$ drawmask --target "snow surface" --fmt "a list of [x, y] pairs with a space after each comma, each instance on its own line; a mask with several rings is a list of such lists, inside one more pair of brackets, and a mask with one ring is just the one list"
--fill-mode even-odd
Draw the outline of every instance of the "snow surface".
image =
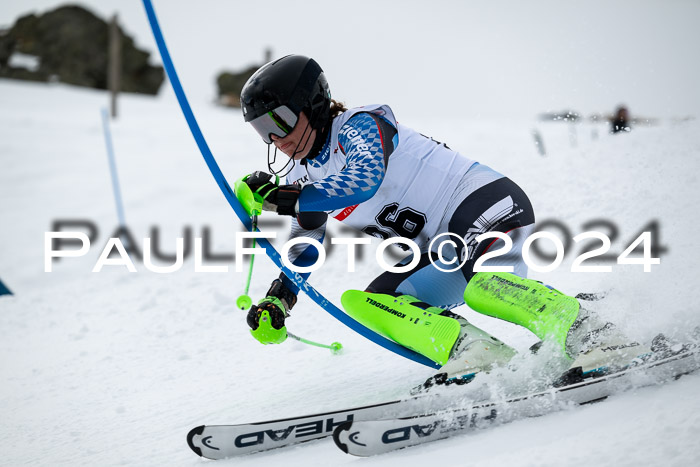
[[27, 54], [23, 54], [18, 52], [14, 52], [9, 58], [8, 65], [12, 67], [20, 67], [28, 69], [30, 71], [37, 71], [40, 65], [40, 58], [36, 56]]
[[[499, 117], [505, 113], [527, 118], [541, 111], [572, 108], [584, 114], [612, 112], [618, 104], [625, 103], [633, 116], [664, 117], [696, 115], [700, 104], [700, 61], [693, 58], [700, 56], [700, 2], [692, 0], [588, 0], [580, 3], [551, 0], [469, 2], [461, 0], [355, 0], [351, 1], [306, 0], [302, 3], [285, 0], [247, 1], [199, 0], [195, 5], [187, 0], [152, 0], [167, 43], [189, 96], [213, 99], [216, 94], [215, 78], [222, 70], [242, 70], [261, 61], [265, 48], [271, 48], [275, 58], [294, 53], [314, 57], [326, 72], [334, 98], [359, 103], [386, 101], [405, 119], [408, 113], [416, 115], [449, 115], [453, 117]], [[117, 13], [121, 24], [139, 47], [151, 52], [153, 62], [161, 63], [141, 0], [79, 0], [81, 4], [105, 20]], [[64, 0], [1, 0], [0, 5], [0, 29], [10, 27], [18, 17], [32, 13], [41, 14], [68, 2]]]
[[[245, 273], [214, 273], [195, 273], [192, 256], [176, 274], [155, 274], [136, 261], [137, 273], [128, 273], [124, 267], [106, 266], [100, 274], [90, 272], [117, 222], [99, 112], [109, 99], [105, 93], [64, 86], [2, 81], [0, 88], [0, 278], [16, 295], [0, 297], [0, 465], [207, 465], [186, 446], [185, 435], [195, 425], [247, 422], [340, 408], [398, 397], [430, 375], [432, 370], [395, 355], [358, 336], [302, 296], [288, 323], [290, 331], [314, 341], [343, 343], [346, 352], [340, 356], [295, 342], [263, 347], [250, 337], [243, 313], [233, 306], [244, 285]], [[613, 266], [613, 273], [576, 274], [568, 272], [573, 255], [554, 273], [532, 275], [569, 293], [608, 290], [600, 311], [636, 338], [648, 340], [659, 331], [683, 339], [700, 321], [693, 297], [699, 253], [694, 240], [700, 151], [700, 124], [690, 121], [635, 129], [629, 134], [610, 136], [603, 125], [513, 121], [406, 119], [399, 120], [512, 177], [530, 195], [539, 219], [556, 218], [577, 235], [588, 221], [604, 218], [614, 222], [621, 234], [611, 250], [619, 254], [649, 221], [658, 219], [665, 252], [661, 265], [644, 274], [640, 266]], [[383, 465], [422, 466], [437, 462], [450, 465], [697, 465], [700, 461], [700, 374], [662, 386], [637, 389], [593, 406], [572, 409], [362, 461], [342, 453], [328, 440], [228, 461], [219, 465]], [[111, 124], [128, 227], [139, 242], [157, 225], [163, 250], [170, 253], [187, 225], [200, 238], [205, 225], [211, 228], [214, 253], [234, 253], [234, 235], [242, 228], [205, 167], [169, 87], [157, 98], [127, 95], [120, 98], [120, 118]], [[229, 181], [264, 166], [265, 147], [237, 113], [200, 100], [192, 103], [206, 138]], [[52, 273], [44, 273], [44, 234], [56, 219], [89, 219], [99, 227], [99, 235], [86, 257], [55, 260]], [[312, 276], [312, 284], [337, 304], [344, 289], [365, 287], [380, 271], [369, 247], [356, 273], [347, 273], [344, 251], [333, 251], [323, 269]], [[464, 307], [458, 310], [475, 323], [523, 351], [536, 340], [526, 330], [476, 314]], [[277, 272], [266, 257], [257, 258], [251, 295], [260, 298]], [[533, 128], [541, 132], [549, 155], [538, 156], [532, 136]], [[576, 131], [576, 147], [570, 143], [570, 131]], [[287, 228], [274, 228], [283, 238]]]

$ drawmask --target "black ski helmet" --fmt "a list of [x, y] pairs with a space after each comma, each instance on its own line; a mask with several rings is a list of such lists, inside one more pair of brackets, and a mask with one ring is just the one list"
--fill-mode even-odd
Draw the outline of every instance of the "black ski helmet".
[[[310, 127], [320, 132], [328, 122], [330, 118], [330, 90], [325, 76], [322, 69], [315, 60], [301, 55], [288, 55], [264, 65], [253, 74], [243, 87], [241, 94], [241, 106], [245, 121], [250, 122], [285, 105], [294, 114], [293, 123], [283, 130], [288, 133], [295, 124], [299, 115], [303, 110], [309, 121]], [[267, 130], [252, 124], [269, 145], [270, 136]], [[283, 123], [279, 128], [286, 127]]]

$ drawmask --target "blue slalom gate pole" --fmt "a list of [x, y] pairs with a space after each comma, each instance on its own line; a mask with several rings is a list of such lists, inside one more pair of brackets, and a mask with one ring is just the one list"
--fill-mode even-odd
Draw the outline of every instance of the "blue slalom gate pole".
[[118, 219], [120, 227], [126, 227], [124, 212], [118, 176], [110, 128], [109, 121], [110, 117], [107, 108], [102, 108], [102, 114], [103, 130], [111, 177]]
[[[250, 217], [238, 200], [218, 165], [201, 131], [184, 92], [168, 50], [153, 7], [151, 0], [142, 0], [166, 72], [191, 132], [211, 173], [229, 204], [248, 231], [252, 229], [252, 223]], [[304, 293], [328, 313], [351, 329], [375, 343], [401, 356], [432, 368], [438, 368], [441, 366], [426, 357], [396, 343], [376, 333], [353, 319], [328, 300], [299, 274], [289, 269], [282, 263], [281, 256], [266, 238], [258, 238], [258, 244], [264, 248], [269, 259]]]
[[0, 296], [5, 295], [13, 295], [11, 291], [10, 291], [4, 284], [0, 279]]

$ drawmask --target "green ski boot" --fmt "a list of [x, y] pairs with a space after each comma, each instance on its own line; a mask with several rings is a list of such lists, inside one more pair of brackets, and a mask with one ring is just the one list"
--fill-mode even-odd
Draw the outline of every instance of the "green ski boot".
[[514, 350], [484, 331], [474, 326], [461, 316], [423, 302], [414, 297], [406, 295], [395, 297], [390, 295], [348, 290], [343, 294], [341, 301], [348, 314], [369, 328], [405, 347], [409, 348], [443, 366], [440, 371], [451, 378], [461, 375], [473, 376], [476, 372], [485, 370], [496, 364], [505, 363], [515, 354]]
[[591, 310], [581, 307], [577, 299], [536, 281], [524, 278], [508, 273], [477, 273], [470, 281], [464, 293], [465, 301], [470, 308], [483, 314], [508, 321], [525, 327], [542, 340], [556, 343], [563, 353], [575, 361], [573, 366], [594, 367], [604, 361], [627, 359], [645, 352], [638, 343], [632, 342], [616, 329], [612, 323], [606, 322]]
[[496, 273], [477, 273], [469, 282], [464, 293], [464, 298], [469, 307], [480, 313], [520, 325], [528, 329], [543, 341], [555, 341], [563, 351], [567, 351], [567, 333], [578, 316], [580, 307], [577, 300], [539, 282], [507, 273], [494, 272]]
[[356, 320], [377, 333], [442, 365], [447, 362], [452, 348], [460, 332], [460, 326], [458, 322], [451, 318], [440, 315], [442, 309], [425, 304], [424, 308], [414, 305], [415, 303], [422, 304], [418, 299], [405, 295], [396, 297], [386, 294], [371, 293], [357, 290], [348, 290], [341, 296], [341, 302], [346, 312]]

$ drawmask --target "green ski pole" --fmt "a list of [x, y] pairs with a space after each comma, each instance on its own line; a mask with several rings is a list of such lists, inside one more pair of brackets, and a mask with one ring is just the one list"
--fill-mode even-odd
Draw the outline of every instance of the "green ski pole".
[[[252, 225], [251, 231], [254, 232], [257, 228], [257, 216], [261, 214], [263, 201], [257, 193], [253, 193], [245, 182], [247, 176], [238, 180], [234, 186], [234, 192], [248, 213], [251, 215]], [[237, 298], [236, 305], [242, 310], [249, 309], [252, 305], [252, 299], [248, 294], [252, 276], [255, 255], [253, 254], [251, 257], [244, 293]], [[298, 336], [287, 332], [287, 336], [307, 345], [330, 349], [332, 354], [336, 355], [340, 354], [343, 348], [342, 344], [338, 342], [334, 342], [330, 345], [321, 344]], [[253, 249], [255, 247], [257, 239], [253, 238]]]
[[334, 342], [330, 345], [327, 345], [311, 341], [295, 335], [287, 331], [288, 338], [289, 337], [296, 340], [302, 343], [322, 348], [330, 349], [332, 354], [336, 355], [340, 354], [343, 348], [342, 344], [338, 342]]
[[[249, 177], [245, 176], [235, 182], [234, 187], [234, 192], [246, 211], [251, 217], [252, 223], [251, 228], [251, 232], [255, 232], [257, 228], [257, 216], [262, 213], [263, 200], [258, 194], [254, 194], [250, 188], [244, 181]], [[249, 308], [252, 304], [252, 299], [248, 294], [252, 276], [255, 255], [253, 254], [251, 257], [244, 293], [237, 298], [236, 305], [242, 310]], [[253, 249], [255, 247], [257, 239], [253, 238]]]
[[[236, 301], [236, 305], [242, 310], [250, 308], [252, 304], [252, 298], [248, 295], [253, 271], [255, 254], [251, 255], [246, 283], [243, 294], [238, 297]], [[257, 225], [257, 215], [252, 215], [252, 229], [251, 231], [255, 232]], [[255, 248], [257, 239], [253, 238], [253, 248]]]

